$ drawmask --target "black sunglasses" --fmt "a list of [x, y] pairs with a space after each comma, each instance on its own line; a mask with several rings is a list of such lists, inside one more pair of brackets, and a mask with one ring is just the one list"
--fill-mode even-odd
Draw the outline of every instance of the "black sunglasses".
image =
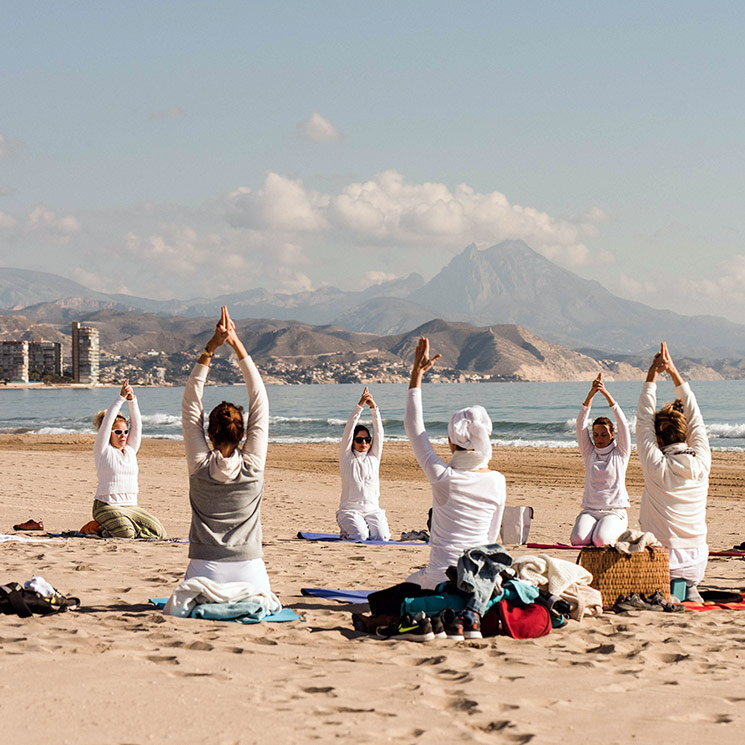
[[118, 429], [114, 430], [113, 429], [113, 433], [117, 435], [121, 435], [124, 434], [124, 435], [128, 434], [129, 430], [127, 429], [124, 430]]
[[372, 442], [372, 438], [370, 437], [359, 436], [354, 438], [354, 440], [357, 444], [368, 443], [368, 444]]

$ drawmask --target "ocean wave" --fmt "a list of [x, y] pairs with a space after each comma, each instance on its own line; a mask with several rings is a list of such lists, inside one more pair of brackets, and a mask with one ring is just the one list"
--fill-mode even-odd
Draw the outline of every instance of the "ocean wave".
[[270, 416], [270, 424], [295, 423], [325, 423], [327, 420], [320, 418], [299, 417], [291, 416]]
[[745, 439], [745, 424], [740, 424], [736, 425], [725, 423], [713, 423], [706, 426], [708, 436], [713, 439]]
[[36, 429], [28, 430], [28, 434], [50, 435], [61, 434], [90, 434], [94, 431], [90, 428], [86, 430], [50, 426], [52, 427], [43, 427]]
[[163, 413], [154, 413], [156, 414], [142, 415], [142, 421], [144, 425], [155, 426], [181, 426], [181, 417]]

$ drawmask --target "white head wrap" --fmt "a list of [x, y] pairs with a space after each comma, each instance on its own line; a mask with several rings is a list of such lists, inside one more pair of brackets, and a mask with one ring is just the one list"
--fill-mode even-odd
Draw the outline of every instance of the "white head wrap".
[[492, 431], [492, 422], [484, 407], [477, 405], [459, 410], [453, 415], [448, 426], [448, 436], [452, 443], [467, 450], [473, 450], [480, 455], [488, 462], [492, 456], [492, 449], [490, 438]]

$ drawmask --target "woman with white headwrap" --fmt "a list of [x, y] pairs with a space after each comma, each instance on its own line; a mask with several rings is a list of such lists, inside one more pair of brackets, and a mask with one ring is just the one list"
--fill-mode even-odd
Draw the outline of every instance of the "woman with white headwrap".
[[423, 375], [441, 355], [429, 356], [429, 340], [423, 336], [418, 343], [413, 364], [404, 420], [406, 432], [417, 460], [432, 486], [433, 500], [429, 564], [409, 577], [408, 581], [430, 590], [447, 579], [444, 571], [450, 566], [454, 566], [465, 549], [496, 542], [500, 527], [506, 498], [506, 484], [504, 475], [487, 467], [493, 453], [490, 438], [493, 424], [483, 406], [475, 406], [460, 410], [452, 418], [448, 427], [448, 438], [452, 456], [448, 464], [439, 458], [433, 450], [424, 426], [421, 384]]

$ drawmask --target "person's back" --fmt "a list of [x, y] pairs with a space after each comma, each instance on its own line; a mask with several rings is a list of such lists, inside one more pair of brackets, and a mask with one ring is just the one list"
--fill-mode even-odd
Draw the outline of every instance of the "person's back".
[[[682, 380], [664, 342], [649, 369], [640, 397], [637, 413], [637, 447], [644, 477], [639, 522], [642, 530], [652, 532], [669, 551], [671, 579], [685, 579], [689, 599], [700, 599], [696, 587], [703, 578], [708, 560], [706, 510], [711, 454], [705, 427], [696, 399], [688, 383]], [[658, 373], [664, 371], [670, 374], [678, 400], [656, 412], [656, 381]]]
[[483, 407], [476, 406], [461, 410], [452, 417], [448, 429], [448, 437], [453, 455], [448, 464], [434, 452], [425, 429], [422, 407], [421, 381], [423, 374], [439, 356], [429, 359], [429, 341], [423, 337], [418, 344], [408, 393], [404, 423], [406, 432], [416, 458], [431, 485], [433, 496], [429, 565], [407, 579], [429, 590], [445, 579], [445, 570], [456, 562], [465, 549], [496, 542], [499, 533], [506, 497], [506, 484], [504, 476], [497, 471], [490, 471], [487, 466], [491, 456], [491, 421]]
[[446, 468], [438, 482], [433, 485], [433, 506], [430, 545], [430, 566], [443, 570], [456, 563], [464, 549], [495, 542], [499, 533], [506, 496], [506, 484], [504, 476], [499, 471], [470, 471], [450, 467]]

